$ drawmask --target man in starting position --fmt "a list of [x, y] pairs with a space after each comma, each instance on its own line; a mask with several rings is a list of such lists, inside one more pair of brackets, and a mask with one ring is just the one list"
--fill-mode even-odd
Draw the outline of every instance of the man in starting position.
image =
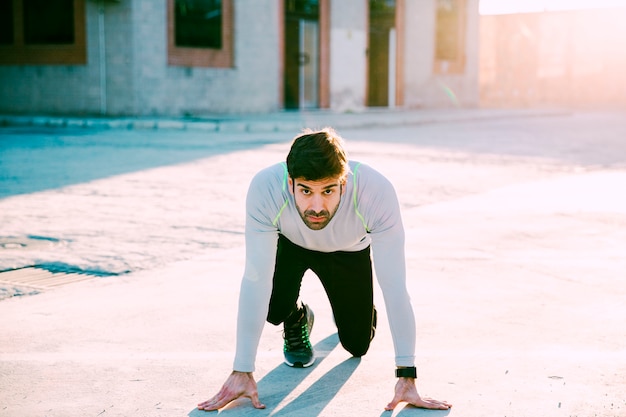
[[254, 407], [262, 408], [253, 374], [257, 350], [265, 319], [275, 325], [282, 323], [284, 327], [284, 362], [291, 367], [308, 367], [314, 363], [315, 357], [309, 338], [314, 320], [312, 308], [298, 300], [303, 274], [310, 269], [318, 276], [328, 296], [342, 346], [355, 357], [363, 356], [368, 350], [376, 329], [377, 313], [373, 303], [373, 277], [370, 250], [371, 246], [377, 278], [383, 294], [395, 349], [396, 377], [395, 395], [385, 409], [392, 411], [401, 400], [425, 409], [450, 409], [451, 403], [420, 397], [415, 386], [415, 319], [406, 285], [404, 246], [404, 233], [398, 201], [393, 186], [385, 177], [367, 165], [348, 160], [341, 139], [334, 130], [327, 128], [320, 131], [306, 131], [294, 140], [285, 163], [276, 164], [259, 172], [251, 181], [246, 202], [246, 264], [241, 286], [237, 327], [237, 344], [233, 371], [217, 395], [197, 406], [202, 410], [215, 410], [240, 397], [249, 397]]

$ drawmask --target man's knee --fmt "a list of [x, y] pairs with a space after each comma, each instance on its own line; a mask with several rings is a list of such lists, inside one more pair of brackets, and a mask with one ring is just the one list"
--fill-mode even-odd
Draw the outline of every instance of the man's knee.
[[361, 341], [363, 342], [357, 342], [353, 340], [349, 341], [345, 341], [340, 339], [342, 345], [346, 351], [347, 351], [355, 357], [360, 357], [365, 355], [369, 349], [371, 340]]
[[339, 329], [339, 338], [341, 343], [344, 348], [355, 357], [360, 357], [366, 354], [375, 335], [377, 323], [377, 311], [375, 307], [372, 310], [372, 316], [371, 321], [367, 329], [362, 329], [362, 331], [356, 332], [354, 327], [350, 327], [347, 331]]

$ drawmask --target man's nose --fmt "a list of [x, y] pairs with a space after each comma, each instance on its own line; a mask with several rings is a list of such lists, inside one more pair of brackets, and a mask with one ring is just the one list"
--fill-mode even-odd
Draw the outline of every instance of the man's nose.
[[310, 202], [310, 209], [318, 213], [322, 211], [324, 208], [324, 203], [323, 199], [321, 195], [313, 195]]

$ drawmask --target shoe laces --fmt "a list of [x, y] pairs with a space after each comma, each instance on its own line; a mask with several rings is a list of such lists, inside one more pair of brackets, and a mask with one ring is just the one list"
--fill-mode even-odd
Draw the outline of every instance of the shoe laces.
[[307, 318], [305, 314], [301, 319], [293, 325], [285, 329], [284, 334], [285, 345], [285, 349], [290, 351], [299, 350], [311, 349], [311, 346], [309, 338], [309, 332], [307, 322]]

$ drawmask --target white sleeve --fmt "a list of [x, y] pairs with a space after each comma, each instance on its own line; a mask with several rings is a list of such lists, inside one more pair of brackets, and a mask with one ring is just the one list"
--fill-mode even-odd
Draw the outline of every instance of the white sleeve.
[[245, 231], [246, 263], [240, 291], [237, 324], [237, 337], [236, 352], [233, 369], [242, 372], [251, 372], [255, 370], [255, 363], [258, 346], [268, 311], [272, 287], [272, 281], [275, 264], [278, 231], [270, 218], [272, 212], [276, 210], [269, 195], [268, 184], [262, 176], [257, 175], [250, 184], [246, 201], [246, 222]]
[[414, 366], [416, 337], [416, 326], [414, 313], [406, 284], [405, 237], [398, 200], [392, 184], [380, 174], [370, 177], [366, 182], [359, 178], [364, 196], [362, 210], [369, 228], [372, 241], [373, 260], [377, 278], [383, 294], [395, 351], [396, 366]]

